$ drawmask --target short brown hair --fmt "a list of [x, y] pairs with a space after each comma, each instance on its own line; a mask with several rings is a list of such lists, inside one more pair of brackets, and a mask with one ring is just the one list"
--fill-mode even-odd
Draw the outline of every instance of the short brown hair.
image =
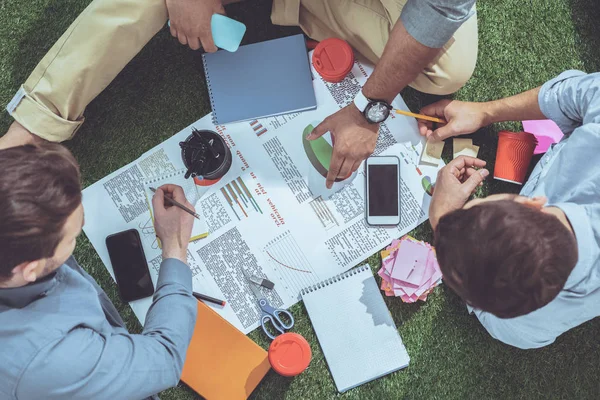
[[51, 143], [45, 143], [37, 145], [26, 145], [0, 150], [0, 281], [11, 277], [13, 269], [21, 263], [51, 257], [62, 239], [65, 222], [81, 203], [81, 190], [79, 168], [72, 154], [62, 145]]
[[435, 245], [438, 259], [445, 283], [470, 305], [503, 318], [511, 318], [527, 314], [546, 305], [557, 296], [564, 286], [578, 258], [577, 245], [574, 235], [555, 217], [510, 200], [502, 200], [477, 205], [470, 208], [457, 210], [441, 218], [435, 232]]

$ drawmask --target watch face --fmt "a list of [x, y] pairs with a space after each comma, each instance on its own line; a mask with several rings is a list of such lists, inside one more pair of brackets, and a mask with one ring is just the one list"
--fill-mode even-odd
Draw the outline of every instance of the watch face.
[[365, 111], [365, 116], [369, 122], [374, 123], [379, 123], [385, 121], [389, 115], [390, 111], [389, 107], [385, 103], [381, 102], [375, 102], [369, 103]]

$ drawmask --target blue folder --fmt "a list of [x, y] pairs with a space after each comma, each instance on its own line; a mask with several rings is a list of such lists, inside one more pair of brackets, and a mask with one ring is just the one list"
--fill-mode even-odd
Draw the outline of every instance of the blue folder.
[[214, 53], [203, 54], [204, 67], [213, 113], [213, 120], [216, 125], [314, 109], [316, 108], [316, 100], [304, 37], [302, 34], [243, 46], [233, 53], [221, 50]]

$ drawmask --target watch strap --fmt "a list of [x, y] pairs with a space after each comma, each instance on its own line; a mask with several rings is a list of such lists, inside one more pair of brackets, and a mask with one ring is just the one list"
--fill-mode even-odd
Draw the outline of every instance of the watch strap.
[[355, 105], [361, 113], [364, 112], [370, 102], [370, 100], [363, 94], [362, 90], [358, 92], [353, 101]]

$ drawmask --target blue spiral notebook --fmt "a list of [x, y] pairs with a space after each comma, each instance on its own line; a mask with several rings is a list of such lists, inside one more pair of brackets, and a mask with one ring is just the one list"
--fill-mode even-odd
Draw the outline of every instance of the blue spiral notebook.
[[316, 100], [304, 36], [300, 34], [263, 42], [241, 46], [235, 53], [220, 50], [214, 53], [202, 54], [207, 84], [213, 112], [213, 121], [216, 125], [314, 109], [316, 109]]

